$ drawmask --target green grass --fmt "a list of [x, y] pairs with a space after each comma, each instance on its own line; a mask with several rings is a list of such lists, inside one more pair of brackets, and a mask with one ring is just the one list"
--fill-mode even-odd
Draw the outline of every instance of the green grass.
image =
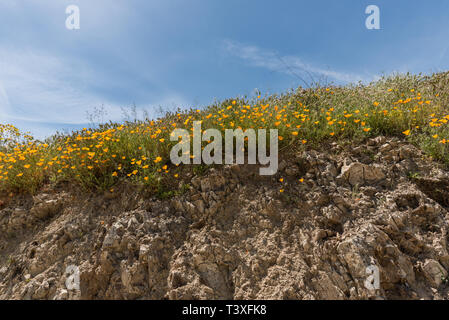
[[[123, 181], [134, 183], [164, 197], [172, 195], [178, 189], [178, 181], [184, 178], [187, 168], [173, 166], [169, 159], [170, 148], [177, 142], [170, 142], [170, 134], [175, 127], [191, 130], [193, 120], [202, 120], [202, 129], [215, 128], [222, 130], [240, 128], [244, 129], [253, 128], [279, 129], [279, 146], [281, 150], [293, 146], [297, 148], [319, 148], [323, 143], [334, 141], [341, 143], [356, 142], [379, 135], [396, 136], [409, 140], [434, 159], [449, 165], [448, 143], [449, 137], [449, 73], [440, 73], [429, 76], [405, 74], [388, 76], [367, 85], [356, 85], [304, 88], [299, 88], [280, 94], [261, 97], [228, 99], [199, 110], [193, 109], [168, 113], [159, 119], [127, 121], [123, 123], [107, 123], [96, 127], [73, 132], [69, 135], [57, 134], [41, 142], [21, 133], [11, 125], [0, 125], [0, 192], [36, 192], [42, 185], [50, 183], [67, 182], [75, 184], [87, 190], [109, 190]], [[195, 174], [201, 174], [206, 168], [202, 165], [193, 168]]]

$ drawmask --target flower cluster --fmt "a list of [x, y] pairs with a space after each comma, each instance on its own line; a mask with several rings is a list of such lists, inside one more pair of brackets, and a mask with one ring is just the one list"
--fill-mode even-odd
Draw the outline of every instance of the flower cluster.
[[170, 148], [177, 142], [170, 141], [170, 133], [177, 128], [192, 129], [192, 121], [202, 121], [203, 130], [210, 128], [224, 129], [278, 129], [281, 150], [285, 147], [293, 146], [301, 148], [314, 147], [328, 140], [355, 140], [381, 134], [402, 136], [419, 145], [432, 156], [449, 163], [447, 146], [449, 142], [449, 115], [447, 90], [435, 91], [428, 84], [428, 79], [409, 76], [396, 77], [383, 79], [367, 86], [359, 86], [300, 89], [282, 95], [258, 96], [251, 99], [230, 99], [199, 110], [194, 109], [168, 113], [162, 119], [128, 122], [122, 124], [108, 123], [94, 129], [88, 128], [65, 135], [56, 135], [43, 142], [34, 139], [11, 125], [0, 124], [0, 191], [35, 191], [45, 182], [72, 181], [89, 188], [110, 189], [122, 179], [153, 187], [159, 185], [164, 178], [178, 179], [181, 171], [169, 161]]

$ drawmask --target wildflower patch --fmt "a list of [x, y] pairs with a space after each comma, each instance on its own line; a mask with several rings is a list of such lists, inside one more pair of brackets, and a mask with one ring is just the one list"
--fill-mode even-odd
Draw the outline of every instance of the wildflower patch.
[[[180, 141], [171, 149], [170, 156], [171, 162], [176, 165], [182, 164], [191, 164], [191, 158], [193, 164], [199, 164], [203, 163], [207, 165], [214, 164], [223, 164], [223, 158], [225, 164], [245, 164], [245, 143], [248, 151], [247, 154], [248, 164], [255, 164], [268, 165], [268, 167], [261, 167], [259, 170], [260, 175], [273, 175], [277, 172], [278, 166], [278, 142], [279, 138], [277, 129], [270, 129], [269, 142], [269, 155], [267, 155], [267, 129], [261, 129], [257, 130], [257, 135], [255, 129], [248, 129], [244, 131], [241, 129], [226, 129], [224, 142], [225, 148], [223, 157], [223, 142], [222, 133], [217, 129], [207, 129], [202, 134], [201, 121], [193, 121], [193, 155], [191, 155], [191, 137], [188, 130], [179, 128], [174, 130], [170, 135], [170, 141]], [[208, 143], [203, 149], [202, 142]], [[234, 147], [234, 139], [235, 141], [235, 150]]]

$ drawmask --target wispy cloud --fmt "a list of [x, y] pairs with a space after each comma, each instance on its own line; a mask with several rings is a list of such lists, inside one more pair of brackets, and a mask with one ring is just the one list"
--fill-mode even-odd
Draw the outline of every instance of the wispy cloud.
[[[74, 125], [86, 123], [88, 120], [86, 114], [92, 111], [94, 107], [103, 106], [107, 114], [104, 120], [118, 121], [123, 119], [123, 108], [131, 105], [133, 101], [129, 101], [125, 104], [121, 104], [109, 98], [103, 93], [92, 88], [105, 88], [117, 86], [116, 79], [107, 79], [107, 76], [95, 71], [81, 60], [69, 59], [53, 56], [47, 53], [11, 49], [5, 50], [0, 47], [0, 120], [29, 121], [35, 123], [50, 123], [66, 125], [70, 124]], [[166, 91], [165, 92], [137, 106], [150, 112], [151, 117], [159, 107], [179, 107], [189, 105], [180, 94]]]
[[0, 82], [0, 112], [2, 109], [6, 109], [5, 110], [10, 108], [9, 98], [7, 94], [1, 81]]
[[230, 54], [243, 60], [250, 64], [251, 66], [264, 68], [273, 71], [301, 78], [307, 84], [313, 81], [317, 81], [323, 78], [345, 83], [369, 82], [377, 78], [372, 75], [341, 72], [323, 68], [304, 62], [300, 57], [291, 55], [281, 56], [278, 52], [252, 45], [248, 45], [229, 40], [223, 40], [223, 48]]
[[[43, 0], [36, 3], [29, 3], [25, 1], [4, 0], [0, 2], [0, 16], [3, 23], [14, 28], [14, 34], [0, 31], [0, 122], [40, 124], [53, 127], [82, 124], [88, 121], [86, 113], [92, 111], [93, 107], [104, 106], [107, 113], [105, 120], [121, 121], [123, 117], [122, 109], [136, 102], [139, 109], [147, 109], [152, 117], [155, 109], [162, 104], [182, 106], [187, 104], [184, 97], [160, 84], [150, 62], [137, 59], [130, 50], [117, 49], [117, 41], [122, 40], [124, 49], [127, 43], [132, 46], [132, 37], [125, 35], [130, 21], [134, 21], [138, 10], [127, 3], [112, 3], [106, 0], [91, 1], [81, 0], [77, 2], [82, 11], [82, 29], [78, 32], [67, 31], [65, 27], [65, 7], [73, 2], [68, 0], [61, 1]], [[107, 19], [103, 16], [106, 8], [108, 13]], [[159, 4], [151, 4], [152, 9]], [[35, 23], [39, 17], [39, 26]], [[98, 39], [103, 39], [100, 46]], [[131, 39], [129, 43], [125, 41]]]
[[2, 117], [27, 121], [48, 122], [75, 124], [84, 122], [86, 111], [96, 105], [107, 104], [113, 118], [120, 113], [120, 107], [82, 89], [91, 82], [92, 76], [81, 63], [68, 61], [52, 56], [28, 51], [6, 50], [0, 49], [0, 109]]

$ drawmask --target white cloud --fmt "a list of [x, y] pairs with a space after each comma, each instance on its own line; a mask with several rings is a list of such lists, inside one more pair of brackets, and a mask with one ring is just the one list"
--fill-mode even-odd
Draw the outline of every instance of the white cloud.
[[[116, 79], [111, 79], [87, 65], [83, 61], [72, 58], [68, 60], [45, 53], [34, 51], [16, 50], [11, 48], [7, 49], [0, 47], [0, 122], [14, 124], [38, 137], [42, 138], [65, 128], [75, 128], [90, 122], [87, 112], [93, 113], [93, 108], [103, 106], [106, 113], [102, 119], [104, 121], [122, 121], [124, 117], [123, 110], [131, 105], [132, 101], [125, 105], [108, 99], [105, 95], [97, 92], [94, 86], [106, 88], [117, 86]], [[184, 97], [176, 93], [165, 90], [151, 101], [137, 105], [139, 117], [144, 114], [140, 111], [147, 110], [150, 117], [155, 117], [160, 106], [170, 110], [188, 105]]]
[[362, 75], [335, 71], [315, 66], [305, 62], [299, 56], [280, 56], [276, 51], [264, 49], [256, 46], [242, 44], [234, 41], [226, 40], [223, 43], [224, 49], [230, 54], [248, 62], [251, 66], [264, 68], [273, 71], [287, 74], [299, 77], [305, 81], [309, 85], [313, 77], [314, 81], [316, 81], [320, 78], [324, 77], [346, 83], [355, 83], [359, 81], [366, 82], [372, 81], [376, 78], [371, 75]]
[[[86, 111], [92, 111], [93, 107], [104, 105], [107, 112], [106, 120], [120, 121], [123, 117], [122, 107], [132, 104], [135, 95], [139, 103], [137, 107], [149, 110], [152, 117], [156, 106], [170, 104], [187, 105], [183, 97], [165, 88], [158, 78], [152, 64], [144, 65], [125, 47], [114, 43], [114, 39], [130, 38], [126, 27], [131, 23], [136, 21], [136, 16], [141, 14], [142, 7], [123, 2], [77, 0], [81, 13], [81, 30], [76, 32], [68, 31], [65, 27], [65, 6], [75, 3], [70, 0], [45, 0], [34, 2], [23, 0], [0, 0], [0, 20], [7, 21], [13, 33], [5, 33], [0, 40], [0, 121], [40, 123], [45, 124], [79, 124], [87, 122]], [[143, 6], [151, 12], [167, 5], [157, 2], [148, 2]], [[157, 28], [149, 29], [155, 33], [160, 32]]]
[[8, 96], [1, 82], [0, 83], [0, 110], [5, 110], [10, 108], [10, 105]]
[[74, 124], [86, 122], [86, 111], [97, 105], [105, 104], [108, 108], [109, 113], [113, 119], [120, 115], [120, 108], [102, 97], [89, 93], [85, 86], [91, 81], [92, 76], [80, 62], [68, 61], [52, 56], [28, 51], [6, 50], [0, 48], [0, 109], [2, 117], [19, 120], [41, 122]]

